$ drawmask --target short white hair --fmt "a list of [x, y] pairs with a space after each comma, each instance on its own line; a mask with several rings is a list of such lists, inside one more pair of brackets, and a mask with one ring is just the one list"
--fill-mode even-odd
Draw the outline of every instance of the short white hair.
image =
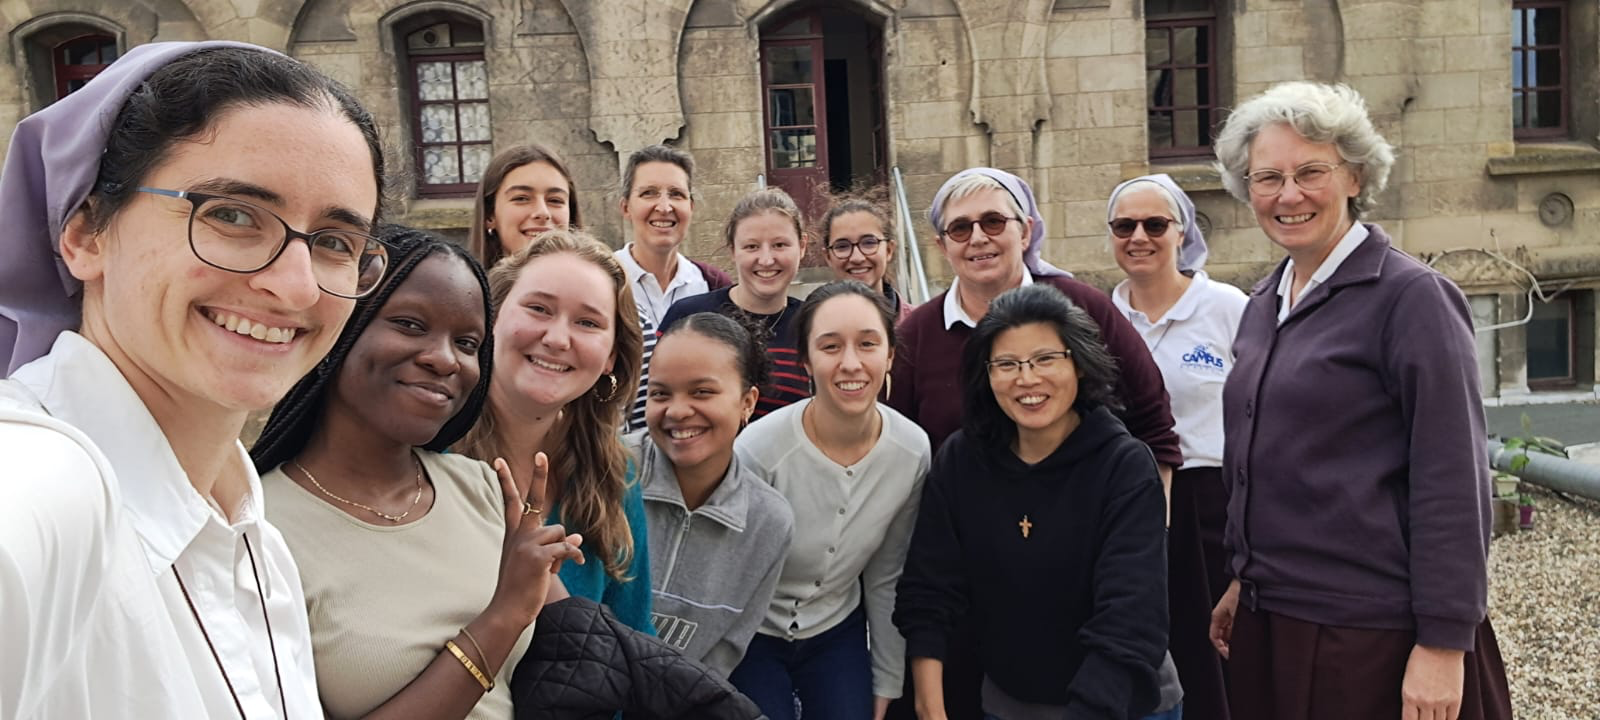
[[[996, 190], [1000, 192], [1013, 216], [1025, 219], [1029, 216], [1021, 207], [1017, 198], [1003, 184], [988, 175], [974, 172], [951, 183], [943, 205], [940, 209], [941, 218], [952, 202], [985, 190]], [[943, 232], [944, 228], [935, 228], [939, 232]]]
[[1394, 148], [1374, 129], [1362, 95], [1346, 85], [1297, 81], [1280, 84], [1234, 108], [1215, 142], [1218, 169], [1225, 188], [1237, 200], [1248, 203], [1250, 195], [1245, 175], [1249, 172], [1250, 145], [1261, 130], [1273, 124], [1286, 124], [1308, 142], [1333, 144], [1343, 161], [1354, 166], [1361, 183], [1361, 191], [1348, 203], [1352, 217], [1358, 219], [1374, 206], [1376, 196], [1385, 190], [1394, 161]]

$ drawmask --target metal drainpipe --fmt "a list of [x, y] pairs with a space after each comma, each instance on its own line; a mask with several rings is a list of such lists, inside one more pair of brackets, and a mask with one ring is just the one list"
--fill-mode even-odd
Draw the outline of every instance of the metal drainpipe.
[[1506, 450], [1501, 442], [1490, 438], [1487, 443], [1488, 454], [1492, 466], [1497, 470], [1517, 475], [1521, 479], [1549, 489], [1600, 501], [1600, 467], [1589, 465], [1564, 458], [1532, 452], [1527, 453], [1527, 464], [1518, 472], [1513, 473], [1511, 469], [1513, 459], [1520, 454], [1519, 450]]

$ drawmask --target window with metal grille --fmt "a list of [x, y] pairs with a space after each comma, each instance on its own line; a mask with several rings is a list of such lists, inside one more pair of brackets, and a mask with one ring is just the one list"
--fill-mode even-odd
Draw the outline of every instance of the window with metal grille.
[[483, 27], [475, 21], [447, 18], [403, 34], [411, 92], [418, 196], [428, 197], [471, 195], [492, 154], [488, 96], [488, 80]]
[[1217, 60], [1218, 56], [1217, 13], [1213, 0], [1146, 0], [1146, 43], [1148, 138], [1151, 158], [1210, 156], [1218, 104]]
[[1512, 124], [1516, 138], [1563, 137], [1567, 135], [1567, 111], [1569, 100], [1567, 61], [1567, 3], [1563, 0], [1514, 0], [1511, 34], [1512, 90]]

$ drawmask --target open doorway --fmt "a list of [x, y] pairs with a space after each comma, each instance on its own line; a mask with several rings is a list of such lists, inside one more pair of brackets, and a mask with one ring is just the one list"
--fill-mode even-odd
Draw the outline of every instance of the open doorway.
[[887, 145], [883, 82], [883, 28], [879, 19], [832, 5], [805, 4], [761, 26], [761, 54], [765, 152], [768, 182], [787, 190], [811, 218], [824, 211], [822, 191], [883, 182], [887, 179]]

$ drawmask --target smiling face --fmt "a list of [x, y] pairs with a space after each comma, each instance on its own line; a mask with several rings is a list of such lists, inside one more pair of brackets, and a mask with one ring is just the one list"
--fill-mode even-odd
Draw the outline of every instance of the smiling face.
[[786, 295], [804, 253], [804, 244], [796, 229], [794, 220], [781, 212], [769, 210], [759, 212], [739, 221], [734, 236], [733, 258], [738, 275], [738, 282], [750, 296], [759, 301], [780, 300]]
[[731, 461], [734, 439], [755, 408], [758, 390], [744, 386], [735, 349], [723, 342], [690, 330], [680, 330], [664, 337], [657, 343], [651, 362], [647, 394], [646, 423], [653, 441], [665, 453], [680, 475], [704, 469], [724, 470]]
[[571, 253], [561, 252], [533, 258], [522, 270], [497, 315], [494, 331], [496, 371], [491, 382], [491, 401], [504, 409], [520, 409], [524, 415], [540, 415], [557, 410], [594, 387], [599, 377], [613, 368], [617, 291], [610, 276], [599, 267]]
[[1340, 164], [1341, 157], [1333, 143], [1311, 143], [1289, 126], [1281, 123], [1262, 128], [1250, 145], [1249, 173], [1274, 169], [1284, 174], [1286, 179], [1280, 192], [1270, 196], [1250, 195], [1250, 203], [1259, 224], [1270, 239], [1294, 256], [1322, 259], [1353, 224], [1347, 201], [1360, 193], [1360, 182], [1347, 166], [1335, 167], [1326, 185], [1316, 190], [1301, 189], [1292, 179], [1297, 169], [1309, 163]]
[[478, 350], [487, 331], [483, 294], [475, 276], [462, 259], [438, 252], [420, 262], [393, 293], [353, 345], [340, 369], [327, 411], [347, 413], [361, 425], [404, 445], [419, 446], [429, 442], [465, 405], [480, 376]]
[[633, 186], [621, 203], [622, 215], [632, 224], [633, 240], [653, 252], [663, 254], [675, 252], [686, 236], [693, 211], [688, 174], [678, 165], [667, 162], [645, 162], [635, 169]]
[[[941, 247], [956, 276], [965, 284], [997, 291], [1020, 285], [1024, 268], [1023, 259], [1033, 222], [1025, 217], [1020, 221], [1010, 220], [998, 234], [990, 235], [977, 225], [973, 225], [970, 238], [964, 244], [941, 236]], [[993, 214], [1008, 217], [1018, 216], [1004, 190], [991, 188], [980, 190], [946, 203], [943, 221], [947, 227], [956, 222], [976, 221], [987, 215]]]
[[[826, 241], [826, 261], [837, 278], [857, 280], [881, 292], [882, 282], [893, 253], [892, 244], [886, 240], [886, 231], [872, 213], [863, 211], [844, 213], [834, 218], [829, 225]], [[839, 258], [831, 249], [836, 243], [858, 243], [867, 236], [878, 239], [880, 244], [872, 255], [863, 254], [859, 247], [853, 247], [847, 258]]]
[[888, 345], [887, 332], [878, 309], [871, 301], [859, 295], [845, 294], [827, 300], [816, 308], [810, 327], [804, 364], [816, 384], [815, 401], [847, 416], [856, 416], [872, 410], [893, 359], [893, 350]]
[[[1118, 265], [1128, 276], [1142, 278], [1167, 273], [1176, 273], [1178, 253], [1183, 240], [1181, 228], [1175, 223], [1170, 223], [1163, 234], [1150, 237], [1141, 222], [1127, 239], [1110, 233], [1112, 251]], [[1112, 215], [1113, 219], [1129, 219], [1140, 221], [1150, 217], [1173, 219], [1171, 210], [1165, 197], [1157, 190], [1146, 188], [1124, 193], [1118, 199]]]
[[533, 162], [518, 167], [507, 173], [495, 195], [494, 216], [485, 221], [486, 229], [494, 231], [505, 254], [510, 255], [527, 246], [538, 234], [551, 229], [569, 227], [571, 215], [570, 199], [571, 189], [566, 179], [558, 169], [546, 162]]
[[[305, 242], [290, 242], [271, 266], [248, 275], [210, 267], [194, 255], [185, 239], [192, 205], [185, 200], [138, 192], [102, 232], [95, 232], [81, 212], [62, 235], [62, 255], [73, 275], [85, 283], [82, 333], [106, 352], [142, 398], [162, 397], [181, 407], [197, 402], [241, 412], [270, 407], [332, 348], [354, 302], [321, 292], [313, 275], [309, 250]], [[180, 141], [141, 182], [150, 187], [229, 194], [273, 211], [297, 229], [308, 232], [330, 228], [367, 231], [379, 199], [369, 148], [356, 126], [332, 110], [274, 103], [224, 111], [196, 141]]]
[[[1005, 376], [990, 370], [990, 386], [999, 407], [1017, 426], [1019, 435], [1060, 431], [1071, 426], [1078, 389], [1078, 377], [1075, 365], [1070, 356], [1053, 362], [1046, 370], [1025, 366], [1015, 375]], [[1061, 352], [1068, 350], [1055, 328], [1045, 323], [1029, 323], [1006, 330], [997, 335], [990, 353], [990, 360], [1029, 360], [1044, 353]]]

